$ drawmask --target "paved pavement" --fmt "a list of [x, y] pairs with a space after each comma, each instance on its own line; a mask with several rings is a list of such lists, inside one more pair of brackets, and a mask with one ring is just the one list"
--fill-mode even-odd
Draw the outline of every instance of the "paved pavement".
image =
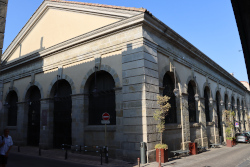
[[[214, 148], [210, 149], [207, 151], [196, 155], [192, 155], [174, 159], [174, 158], [169, 160], [169, 162], [165, 163], [162, 164], [163, 167], [250, 167], [250, 144], [246, 144], [242, 143], [235, 146], [236, 147], [231, 147], [221, 146], [221, 148]], [[154, 162], [146, 164], [140, 166], [142, 167], [158, 167], [158, 163], [157, 162]]]
[[[46, 158], [43, 160], [49, 160], [47, 161], [54, 160], [58, 160], [66, 163], [67, 162], [73, 163], [76, 165], [70, 165], [70, 167], [72, 166], [72, 167], [76, 166], [77, 167], [77, 164], [85, 164], [90, 166], [94, 166], [99, 167], [97, 166], [108, 167], [130, 167], [135, 165], [125, 161], [109, 158], [109, 162], [108, 164], [104, 163], [104, 156], [103, 159], [103, 165], [101, 165], [100, 156], [99, 157], [97, 152], [97, 156], [95, 156], [84, 154], [72, 153], [68, 150], [68, 157], [66, 161], [65, 158], [65, 151], [63, 150], [57, 149], [41, 150], [41, 156], [39, 156], [39, 149], [36, 147], [30, 147], [28, 146], [20, 147], [20, 152], [18, 152], [18, 148], [17, 146], [13, 146], [11, 150], [11, 154], [9, 156], [9, 166], [11, 163], [11, 159], [15, 160], [20, 161], [20, 157], [17, 156], [20, 155], [33, 156], [35, 159], [40, 158]], [[26, 167], [33, 166], [30, 162], [22, 161], [23, 163], [27, 163]], [[14, 155], [13, 156], [13, 157], [10, 156]], [[51, 166], [46, 166], [49, 167]]]
[[[161, 164], [164, 167], [250, 167], [250, 144], [239, 144], [234, 147], [230, 148], [225, 146], [221, 146], [221, 148], [216, 148], [210, 149], [205, 152], [201, 153], [197, 155], [186, 156], [178, 158], [173, 158], [169, 159], [169, 162]], [[65, 160], [65, 151], [57, 149], [43, 150], [41, 152], [41, 158], [38, 154], [38, 147], [30, 147], [26, 146], [20, 148], [20, 152], [17, 152], [17, 147], [13, 146], [10, 156], [10, 164], [9, 162], [10, 167], [15, 167], [10, 165], [12, 160], [18, 162], [23, 163], [27, 163], [22, 158], [22, 156], [30, 157], [36, 161], [40, 160], [49, 162], [53, 160], [57, 160], [52, 162], [55, 164], [63, 163], [65, 167], [69, 164], [68, 166], [77, 167], [81, 164], [83, 166], [90, 167], [94, 166], [123, 167], [137, 167], [136, 162], [131, 164], [131, 163], [119, 160], [109, 158], [109, 164], [105, 164], [103, 161], [103, 165], [100, 165], [100, 156], [93, 156], [84, 154], [80, 154], [68, 152], [68, 158], [69, 159]], [[151, 162], [140, 166], [143, 167], [158, 167], [158, 162]], [[25, 167], [31, 166], [35, 166], [29, 162]], [[40, 166], [46, 166], [41, 163]], [[48, 164], [47, 167], [51, 167]]]

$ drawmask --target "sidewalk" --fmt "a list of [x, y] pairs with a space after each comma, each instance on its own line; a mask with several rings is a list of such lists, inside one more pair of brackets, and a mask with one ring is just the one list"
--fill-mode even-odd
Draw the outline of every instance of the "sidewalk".
[[[170, 157], [169, 162], [160, 164], [163, 167], [200, 167], [204, 162], [211, 161], [211, 162], [215, 160], [217, 157], [225, 155], [230, 154], [233, 152], [237, 152], [238, 151], [244, 147], [249, 147], [249, 145], [239, 144], [233, 147], [220, 146], [219, 148], [211, 148], [204, 152], [194, 155], [185, 156], [178, 158], [171, 158]], [[156, 162], [152, 162], [150, 163], [144, 164], [142, 165], [141, 163], [140, 167], [158, 167], [160, 163]], [[213, 164], [214, 167], [216, 166], [220, 167], [224, 165], [219, 164], [221, 163], [221, 161], [219, 162], [213, 162], [214, 166]], [[136, 167], [138, 166], [133, 166]]]
[[[225, 156], [232, 155], [228, 160], [229, 162], [230, 158], [235, 163], [234, 158], [243, 159], [242, 155], [239, 154], [235, 155], [235, 153], [240, 152], [245, 148], [245, 152], [243, 154], [248, 156], [250, 152], [250, 145], [244, 144], [239, 144], [234, 147], [219, 146], [221, 148], [211, 148], [204, 152], [200, 153], [196, 155], [185, 156], [178, 158], [169, 158], [169, 162], [160, 164], [163, 167], [199, 167], [203, 164], [207, 164], [211, 162], [213, 167], [222, 167], [221, 160], [217, 158], [220, 157]], [[51, 149], [47, 150], [41, 150], [41, 156], [46, 158], [72, 162], [76, 163], [81, 164], [91, 165], [99, 167], [138, 167], [137, 163], [131, 163], [120, 160], [113, 159], [109, 158], [109, 164], [104, 163], [105, 159], [103, 156], [103, 165], [100, 164], [100, 156], [93, 156], [87, 154], [71, 153], [71, 151], [68, 151], [68, 158], [69, 159], [65, 160], [65, 151], [58, 149]], [[39, 157], [39, 149], [36, 147], [30, 147], [28, 146], [20, 147], [20, 152], [18, 152], [18, 147], [13, 145], [11, 152], [16, 154], [20, 154], [34, 156]], [[155, 162], [145, 164], [141, 164], [140, 167], [158, 167], [159, 163]], [[250, 157], [249, 162], [250, 164]]]
[[[70, 151], [68, 151], [68, 157], [66, 161], [65, 158], [65, 152], [64, 150], [56, 149], [50, 149], [48, 150], [41, 150], [41, 157], [46, 158], [59, 160], [72, 162], [76, 163], [83, 164], [91, 165], [99, 167], [129, 167], [137, 165], [135, 164], [131, 164], [131, 163], [120, 160], [109, 158], [109, 163], [107, 164], [105, 163], [105, 159], [103, 156], [103, 161], [101, 166], [101, 158], [97, 152], [97, 156], [94, 156], [86, 154], [73, 153]], [[26, 146], [20, 147], [20, 152], [18, 152], [18, 148], [17, 146], [13, 146], [11, 150], [11, 153], [26, 155], [35, 156], [39, 157], [39, 151], [38, 147], [34, 147]]]

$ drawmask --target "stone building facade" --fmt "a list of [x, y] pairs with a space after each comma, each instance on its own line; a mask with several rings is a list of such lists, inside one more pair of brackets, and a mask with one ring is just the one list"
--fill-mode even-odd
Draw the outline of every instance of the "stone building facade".
[[0, 58], [2, 55], [3, 42], [5, 29], [6, 18], [7, 8], [8, 0], [0, 0]]
[[[232, 109], [236, 111], [236, 118], [240, 123], [240, 128], [234, 130], [241, 131], [249, 130], [249, 123], [247, 117], [249, 106], [249, 91], [236, 79], [174, 31], [143, 8], [132, 8], [57, 0], [45, 0], [36, 11], [3, 54], [2, 61], [1, 76], [2, 82], [1, 89], [4, 106], [0, 115], [1, 129], [7, 126], [12, 134], [15, 144], [40, 146], [44, 148], [59, 148], [62, 143], [77, 145], [104, 145], [104, 125], [101, 125], [101, 113], [110, 112], [110, 125], [107, 125], [107, 143], [110, 155], [119, 158], [134, 160], [140, 156], [140, 142], [145, 142], [147, 147], [147, 156], [149, 161], [154, 160], [154, 147], [159, 141], [159, 136], [156, 130], [156, 122], [153, 118], [154, 111], [158, 108], [157, 101], [158, 94], [171, 96], [171, 112], [166, 118], [166, 130], [163, 136], [163, 141], [169, 145], [169, 151], [180, 149], [186, 149], [189, 142], [198, 142], [198, 145], [206, 146], [210, 143], [218, 143], [221, 135], [222, 140], [225, 140], [225, 127], [223, 123], [222, 112], [226, 109]], [[174, 88], [178, 89], [177, 96], [173, 94]], [[195, 99], [194, 95], [198, 95], [199, 99]]]

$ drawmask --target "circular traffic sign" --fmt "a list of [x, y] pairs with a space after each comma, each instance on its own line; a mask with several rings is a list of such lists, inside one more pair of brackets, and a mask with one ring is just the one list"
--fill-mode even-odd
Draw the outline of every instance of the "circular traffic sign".
[[102, 114], [102, 119], [105, 120], [109, 120], [110, 119], [110, 115], [106, 112]]

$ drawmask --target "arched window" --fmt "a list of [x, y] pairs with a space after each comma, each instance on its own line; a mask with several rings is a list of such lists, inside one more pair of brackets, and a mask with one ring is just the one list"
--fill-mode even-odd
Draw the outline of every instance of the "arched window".
[[18, 99], [17, 95], [15, 91], [11, 91], [9, 94], [8, 105], [8, 126], [16, 126], [17, 124], [17, 108], [18, 110], [17, 105]]
[[205, 105], [205, 112], [206, 118], [206, 122], [210, 122], [210, 117], [209, 110], [210, 112], [209, 107], [209, 96], [208, 95], [209, 89], [207, 86], [204, 90]]
[[235, 105], [234, 107], [235, 103], [234, 97], [232, 97], [231, 102], [231, 110], [234, 111], [235, 109]]
[[227, 94], [225, 94], [224, 103], [226, 111], [227, 109], [228, 111], [228, 98]]
[[108, 73], [104, 71], [100, 71], [96, 73], [96, 86], [98, 91], [97, 95], [92, 94], [95, 87], [95, 77], [92, 75], [89, 88], [89, 116], [89, 125], [102, 125], [101, 122], [102, 118], [102, 114], [106, 112], [109, 113], [110, 117], [110, 125], [115, 125], [116, 123], [116, 115], [115, 92], [114, 87], [115, 89], [115, 83], [113, 77]]
[[238, 121], [242, 120], [241, 119], [240, 105], [239, 99], [238, 98], [237, 103], [238, 117]]
[[189, 118], [189, 122], [196, 122], [196, 103], [194, 95], [195, 95], [194, 88], [192, 82], [189, 82], [188, 87], [188, 102]]
[[222, 136], [222, 132], [221, 123], [222, 119], [221, 121], [220, 108], [219, 105], [220, 107], [220, 102], [221, 98], [219, 97], [221, 97], [219, 92], [217, 92], [216, 95], [216, 102], [217, 112], [218, 124], [219, 136]]
[[170, 75], [167, 73], [166, 73], [163, 79], [163, 87], [164, 85], [163, 96], [167, 95], [166, 96], [170, 97], [169, 103], [171, 104], [171, 108], [169, 110], [169, 114], [166, 116], [165, 121], [167, 123], [177, 123], [176, 106], [176, 101], [175, 96], [173, 92], [174, 88], [175, 88], [173, 80], [172, 80]]

